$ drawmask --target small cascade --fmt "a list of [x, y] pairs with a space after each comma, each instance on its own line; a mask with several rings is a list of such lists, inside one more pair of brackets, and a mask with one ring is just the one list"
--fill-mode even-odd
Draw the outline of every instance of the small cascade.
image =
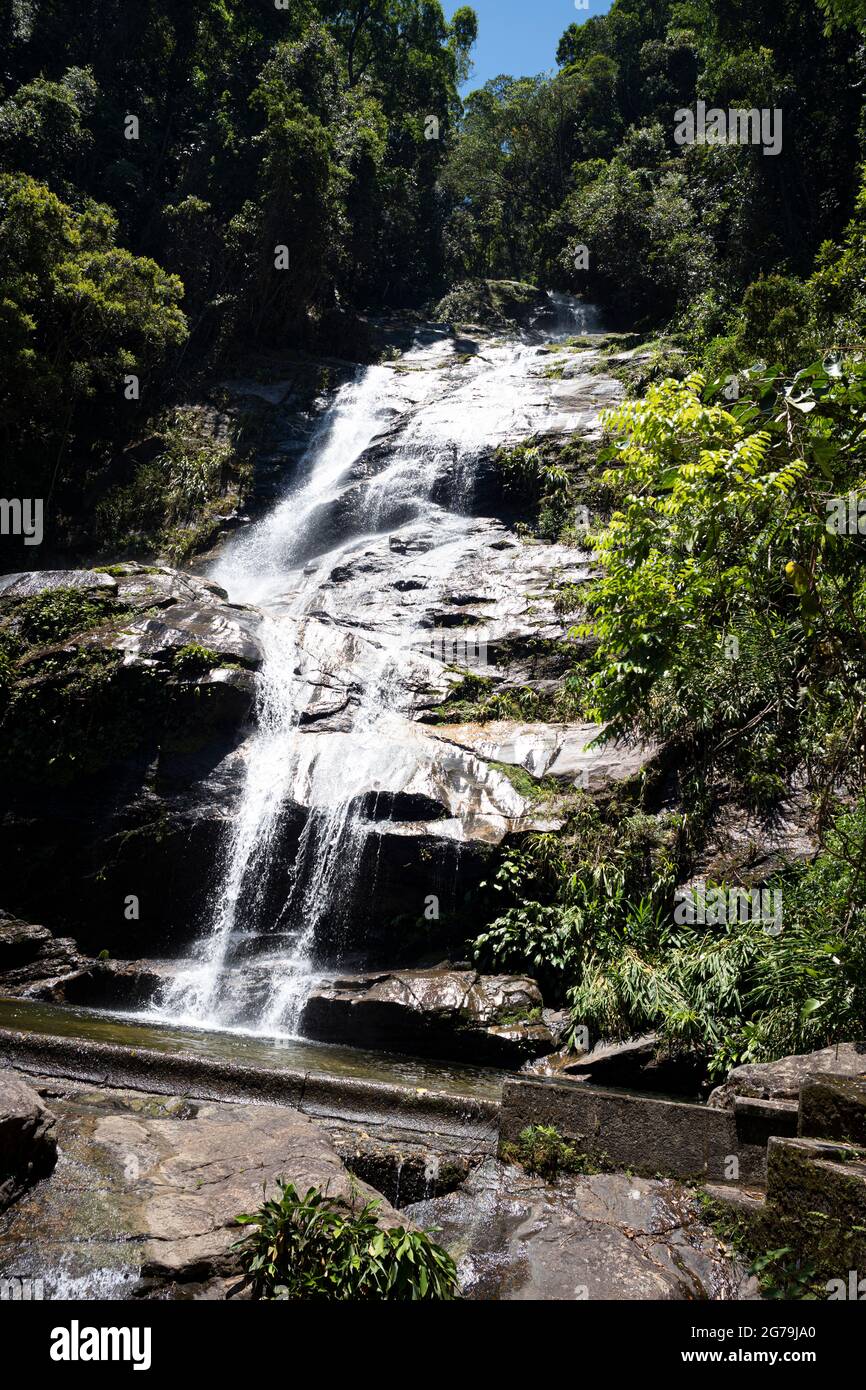
[[598, 334], [604, 331], [599, 309], [594, 305], [560, 292], [549, 292], [553, 310], [553, 320], [545, 324], [545, 334], [553, 341], [561, 340], [568, 337]]
[[[165, 1022], [295, 1035], [306, 996], [316, 976], [319, 929], [349, 905], [372, 834], [381, 835], [383, 824], [370, 818], [371, 796], [411, 794], [421, 752], [406, 668], [430, 635], [417, 609], [402, 601], [403, 587], [441, 589], [457, 571], [478, 528], [471, 510], [477, 460], [498, 440], [531, 435], [547, 408], [537, 385], [545, 370], [538, 343], [484, 341], [469, 362], [456, 361], [452, 340], [441, 337], [418, 345], [395, 366], [366, 367], [336, 393], [302, 461], [299, 479], [265, 519], [234, 536], [212, 572], [233, 601], [257, 605], [265, 614], [256, 732], [247, 745], [244, 787], [229, 835], [210, 922], [194, 954], [164, 986], [151, 1015]], [[275, 908], [276, 852], [289, 814], [303, 816], [292, 865], [282, 862]], [[345, 699], [337, 728], [315, 733], [318, 703], [334, 689]], [[589, 311], [556, 295], [556, 330], [571, 314], [574, 333]], [[358, 573], [357, 585], [338, 599], [334, 576]], [[459, 815], [448, 831], [458, 846], [463, 832]]]

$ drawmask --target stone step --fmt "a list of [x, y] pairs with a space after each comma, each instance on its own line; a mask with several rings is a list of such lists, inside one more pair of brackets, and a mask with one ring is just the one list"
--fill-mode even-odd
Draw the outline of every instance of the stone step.
[[737, 1214], [752, 1219], [762, 1214], [765, 1208], [765, 1194], [759, 1190], [712, 1183], [705, 1184], [704, 1191], [714, 1202], [725, 1205]]
[[812, 1138], [773, 1138], [769, 1141], [767, 1171], [767, 1201], [763, 1223], [769, 1239], [775, 1244], [791, 1246], [824, 1277], [843, 1277], [848, 1270], [866, 1269], [866, 1147]]

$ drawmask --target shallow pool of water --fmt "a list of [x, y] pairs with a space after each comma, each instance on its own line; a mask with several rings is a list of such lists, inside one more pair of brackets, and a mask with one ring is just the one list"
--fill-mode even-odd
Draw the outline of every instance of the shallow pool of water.
[[0, 1028], [142, 1048], [164, 1053], [180, 1053], [260, 1067], [283, 1068], [400, 1084], [463, 1095], [497, 1099], [502, 1091], [503, 1072], [461, 1064], [363, 1050], [293, 1038], [265, 1038], [240, 1031], [219, 1031], [155, 1024], [135, 1015], [0, 997]]

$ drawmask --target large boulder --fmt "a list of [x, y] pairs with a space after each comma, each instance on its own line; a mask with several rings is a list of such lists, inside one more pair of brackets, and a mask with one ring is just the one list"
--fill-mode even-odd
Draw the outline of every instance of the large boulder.
[[535, 982], [525, 977], [481, 975], [472, 970], [451, 970], [446, 968], [343, 977], [313, 990], [306, 1003], [300, 1022], [300, 1031], [307, 1037], [371, 1048], [517, 1068], [526, 1060], [554, 1050], [555, 1040], [542, 1018], [542, 998]]
[[811, 1137], [827, 1140], [841, 1140], [866, 1148], [866, 1071], [859, 1075], [813, 1074], [806, 1078], [802, 1084], [800, 1095], [798, 1133], [800, 1137]]
[[801, 1086], [808, 1077], [818, 1074], [829, 1074], [843, 1076], [866, 1076], [866, 1042], [842, 1042], [811, 1053], [790, 1055], [769, 1063], [741, 1065], [731, 1070], [725, 1082], [711, 1093], [707, 1104], [715, 1108], [732, 1109], [736, 1097], [749, 1097], [777, 1101], [795, 1101], [799, 1098]]
[[[275, 1196], [277, 1178], [292, 1182], [302, 1194], [312, 1186], [357, 1206], [379, 1195], [348, 1173], [326, 1133], [299, 1111], [276, 1106], [211, 1103], [69, 1084], [54, 1102], [66, 1164], [16, 1207], [0, 1236], [0, 1266], [13, 1267], [19, 1276], [42, 1277], [47, 1297], [69, 1296], [118, 1298], [139, 1295], [223, 1298], [236, 1283], [241, 1269], [233, 1245], [245, 1232], [234, 1223], [238, 1214], [257, 1210], [265, 1194]], [[397, 1213], [383, 1200], [379, 1219], [399, 1225]]]
[[552, 306], [549, 294], [533, 285], [518, 281], [482, 279], [463, 281], [454, 286], [434, 309], [435, 318], [459, 325], [471, 325], [488, 329], [507, 330], [519, 327], [529, 327], [541, 316], [551, 314]]
[[0, 1210], [4, 1209], [36, 1181], [50, 1172], [55, 1164], [57, 1153], [54, 1116], [45, 1106], [38, 1094], [17, 1074], [9, 1070], [0, 1070]]

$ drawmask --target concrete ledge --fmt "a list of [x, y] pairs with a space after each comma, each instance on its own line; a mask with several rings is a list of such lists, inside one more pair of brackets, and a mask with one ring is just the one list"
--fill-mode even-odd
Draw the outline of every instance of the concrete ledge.
[[775, 1123], [783, 1127], [781, 1133], [789, 1133], [797, 1118], [786, 1110], [776, 1118], [764, 1111], [739, 1117], [731, 1110], [712, 1109], [706, 1106], [592, 1087], [584, 1083], [537, 1078], [506, 1080], [503, 1092], [499, 1138], [513, 1142], [524, 1128], [533, 1124], [550, 1125], [596, 1162], [651, 1175], [655, 1173], [720, 1182], [763, 1183], [766, 1170], [766, 1135]]
[[293, 1107], [315, 1118], [376, 1126], [386, 1125], [396, 1133], [442, 1135], [463, 1139], [473, 1151], [495, 1152], [500, 1104], [496, 1100], [368, 1080], [289, 1069], [267, 1068], [200, 1057], [182, 1052], [170, 1054], [118, 1045], [0, 1029], [0, 1063], [25, 1073], [76, 1080], [98, 1085], [210, 1100], [242, 1103], [256, 1102]]

